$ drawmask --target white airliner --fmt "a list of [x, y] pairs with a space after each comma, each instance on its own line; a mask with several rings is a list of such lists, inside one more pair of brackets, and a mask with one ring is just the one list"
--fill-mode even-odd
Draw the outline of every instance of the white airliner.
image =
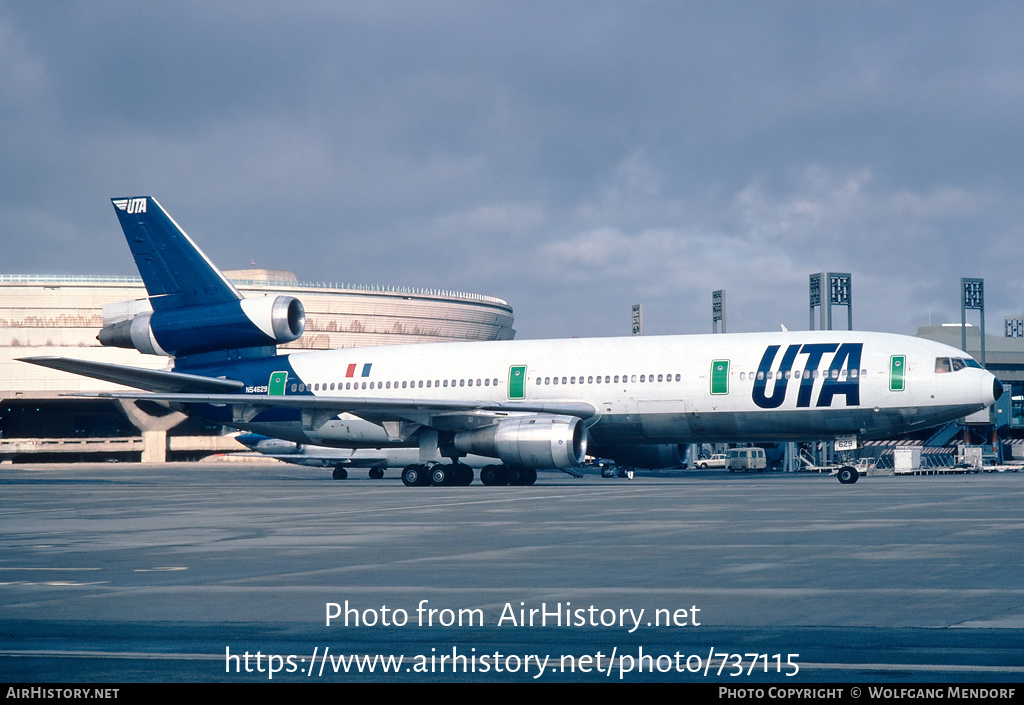
[[[51, 357], [25, 358], [31, 362], [149, 391], [102, 395], [152, 399], [218, 423], [295, 442], [340, 447], [419, 447], [424, 462], [440, 452], [451, 464], [412, 463], [402, 471], [406, 485], [471, 484], [474, 471], [457, 460], [470, 452], [499, 460], [479, 471], [483, 484], [533, 484], [537, 470], [577, 467], [588, 453], [643, 467], [668, 467], [678, 464], [678, 444], [701, 442], [768, 442], [818, 440], [847, 436], [878, 438], [937, 425], [983, 409], [1001, 396], [1002, 384], [962, 351], [924, 339], [883, 333], [822, 331], [423, 344], [278, 354], [275, 345], [297, 339], [304, 332], [304, 311], [299, 300], [285, 296], [245, 299], [152, 197], [112, 199], [153, 308], [102, 329], [100, 342], [173, 357], [171, 372]], [[856, 469], [842, 468], [840, 482], [856, 482]]]

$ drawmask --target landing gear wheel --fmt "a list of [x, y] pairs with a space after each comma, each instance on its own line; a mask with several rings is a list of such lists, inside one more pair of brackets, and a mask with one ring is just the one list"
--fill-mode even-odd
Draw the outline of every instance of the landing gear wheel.
[[844, 466], [838, 471], [837, 476], [840, 483], [845, 484], [851, 484], [856, 483], [859, 478], [859, 473], [855, 468], [848, 466]]
[[457, 473], [454, 465], [447, 464], [436, 464], [430, 470], [430, 484], [433, 486], [446, 486], [455, 484]]
[[339, 465], [334, 468], [332, 475], [334, 480], [343, 480], [347, 479], [348, 475], [347, 470], [343, 466]]
[[423, 486], [430, 483], [430, 474], [426, 466], [415, 464], [404, 467], [402, 474], [402, 481], [407, 486]]
[[370, 471], [368, 473], [370, 479], [384, 479], [384, 469], [380, 467], [375, 467], [368, 470]]
[[488, 465], [481, 469], [480, 474], [481, 483], [487, 486], [499, 486], [508, 484], [507, 469], [501, 465]]
[[530, 468], [512, 467], [507, 469], [508, 484], [511, 486], [526, 486], [533, 485], [536, 481], [536, 469]]

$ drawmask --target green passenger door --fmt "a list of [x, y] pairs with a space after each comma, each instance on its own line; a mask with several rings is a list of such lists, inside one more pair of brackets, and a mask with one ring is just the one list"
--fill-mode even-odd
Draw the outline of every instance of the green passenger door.
[[715, 360], [712, 362], [711, 375], [711, 395], [725, 395], [729, 393], [729, 368], [730, 364], [729, 360]]
[[279, 396], [285, 395], [286, 386], [288, 375], [288, 371], [276, 371], [271, 374], [268, 387], [268, 395]]
[[508, 387], [508, 397], [510, 400], [525, 399], [526, 377], [527, 365], [517, 365], [510, 368]]
[[903, 391], [905, 387], [905, 379], [906, 355], [895, 355], [891, 356], [890, 373], [890, 391]]

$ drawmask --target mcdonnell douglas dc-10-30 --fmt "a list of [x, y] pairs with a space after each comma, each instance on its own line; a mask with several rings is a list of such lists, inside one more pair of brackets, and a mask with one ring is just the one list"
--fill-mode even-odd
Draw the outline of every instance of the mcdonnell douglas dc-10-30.
[[[570, 469], [583, 463], [587, 453], [642, 467], [671, 467], [679, 463], [679, 444], [702, 442], [767, 442], [819, 440], [843, 437], [880, 438], [937, 425], [986, 408], [1003, 393], [998, 380], [962, 351], [931, 341], [900, 335], [852, 331], [821, 331], [417, 344], [278, 354], [276, 345], [298, 340], [305, 328], [302, 302], [286, 295], [245, 299], [152, 196], [111, 199], [149, 296], [147, 309], [105, 326], [98, 336], [101, 343], [172, 358], [167, 371], [53, 357], [32, 357], [25, 361], [145, 390], [97, 395], [152, 400], [217, 423], [294, 442], [348, 448], [419, 447], [423, 462], [406, 465], [401, 476], [406, 485], [467, 485], [475, 479], [472, 468], [458, 461], [468, 453], [496, 459], [479, 473], [485, 485], [527, 485], [535, 483], [538, 469]], [[843, 484], [857, 481], [857, 470], [847, 466], [837, 474]], [[427, 464], [439, 454], [451, 463]]]

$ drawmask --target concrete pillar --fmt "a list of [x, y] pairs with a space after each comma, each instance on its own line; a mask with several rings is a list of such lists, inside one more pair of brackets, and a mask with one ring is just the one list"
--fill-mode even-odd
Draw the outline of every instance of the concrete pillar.
[[118, 404], [131, 423], [141, 431], [143, 442], [142, 462], [164, 463], [167, 458], [167, 431], [178, 425], [188, 417], [183, 413], [169, 410], [150, 402], [148, 409], [141, 406], [138, 400], [119, 399]]

